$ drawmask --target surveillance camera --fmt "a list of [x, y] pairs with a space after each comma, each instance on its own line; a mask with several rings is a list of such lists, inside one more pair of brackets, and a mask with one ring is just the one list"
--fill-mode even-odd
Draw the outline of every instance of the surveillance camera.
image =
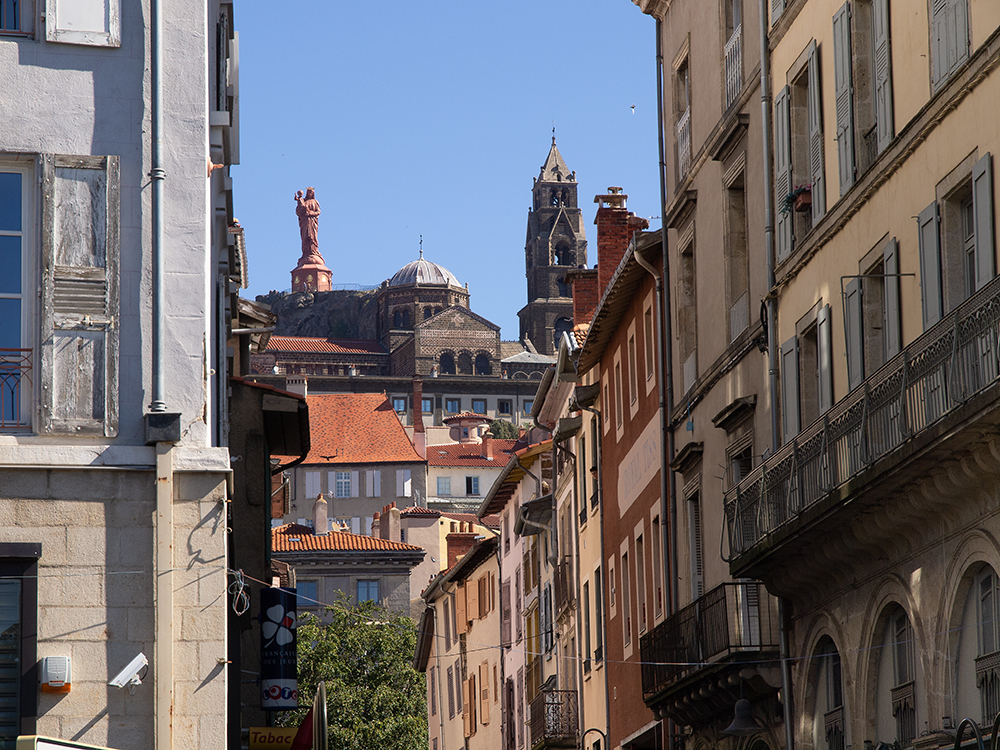
[[108, 683], [111, 686], [122, 688], [128, 685], [133, 687], [142, 683], [139, 674], [141, 670], [148, 665], [148, 660], [144, 654], [140, 652], [131, 662]]

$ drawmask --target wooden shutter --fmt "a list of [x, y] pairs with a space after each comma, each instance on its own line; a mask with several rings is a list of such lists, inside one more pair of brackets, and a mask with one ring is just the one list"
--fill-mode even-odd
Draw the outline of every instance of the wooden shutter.
[[456, 634], [465, 634], [468, 630], [467, 603], [466, 594], [467, 588], [464, 584], [460, 584], [456, 590], [455, 607], [457, 624], [456, 625]]
[[940, 245], [938, 227], [938, 210], [936, 202], [933, 202], [918, 215], [918, 228], [923, 324], [924, 330], [928, 329], [942, 317], [942, 297], [940, 255]]
[[501, 645], [504, 647], [509, 647], [511, 643], [511, 603], [510, 601], [511, 587], [509, 579], [502, 582], [501, 587]]
[[833, 16], [833, 35], [837, 139], [840, 186], [840, 194], [844, 195], [854, 183], [855, 169], [853, 119], [853, 100], [850, 6], [848, 1]]
[[454, 675], [453, 667], [449, 666], [447, 669], [447, 684], [449, 708], [449, 718], [453, 718], [455, 714], [455, 698]]
[[490, 721], [490, 707], [489, 703], [490, 693], [490, 672], [488, 662], [484, 661], [479, 665], [479, 677], [478, 684], [480, 692], [480, 702], [479, 711], [481, 724], [488, 725]]
[[789, 256], [792, 249], [792, 212], [784, 210], [784, 200], [791, 191], [791, 162], [790, 153], [791, 149], [790, 128], [789, 88], [785, 86], [775, 97], [774, 150], [775, 187], [776, 225], [776, 253], [779, 261]]
[[946, 76], [948, 67], [947, 60], [946, 19], [949, 0], [932, 0], [931, 19], [931, 26], [932, 82], [936, 87]]
[[895, 356], [901, 351], [901, 325], [899, 285], [899, 265], [898, 242], [894, 236], [887, 244], [883, 252], [884, 266], [884, 317], [883, 322], [886, 353], [886, 360]]
[[875, 85], [875, 105], [877, 136], [877, 149], [880, 154], [892, 141], [894, 134], [890, 33], [888, 0], [872, 0], [873, 24], [873, 62]]
[[470, 622], [479, 618], [480, 606], [479, 587], [477, 582], [467, 581], [463, 587], [466, 595], [466, 616]]
[[832, 333], [831, 309], [829, 305], [823, 305], [818, 312], [817, 321], [818, 393], [818, 413], [823, 414], [833, 406]]
[[466, 704], [468, 708], [470, 731], [470, 735], [474, 735], [477, 730], [477, 713], [478, 703], [477, 680], [474, 672], [468, 679], [466, 684], [465, 697]]
[[118, 355], [119, 157], [46, 155], [42, 157], [43, 205], [42, 250], [43, 261], [40, 344], [41, 378], [40, 433], [116, 436], [118, 425]]
[[991, 155], [988, 151], [974, 166], [972, 174], [973, 202], [973, 220], [975, 236], [975, 244], [974, 248], [976, 272], [976, 291], [980, 289], [995, 276], [994, 227], [993, 222], [993, 183], [991, 161]]
[[469, 697], [471, 692], [467, 683], [463, 680], [463, 689], [462, 704], [464, 737], [470, 737], [473, 733], [473, 720]]
[[864, 379], [864, 336], [862, 327], [863, 321], [863, 308], [861, 279], [855, 277], [846, 285], [845, 300], [845, 335], [847, 351], [848, 369], [848, 383], [849, 389], [853, 389], [862, 383]]
[[818, 51], [817, 43], [813, 41], [810, 46], [808, 54], [808, 100], [807, 104], [809, 129], [809, 164], [812, 189], [811, 194], [813, 223], [816, 223], [826, 214], [824, 151], [822, 116], [822, 98]]
[[798, 337], [792, 337], [781, 345], [781, 364], [780, 369], [782, 393], [782, 419], [784, 440], [785, 444], [800, 432], [799, 393]]
[[350, 480], [351, 486], [350, 490], [352, 498], [360, 496], [359, 491], [359, 471], [355, 470], [351, 471], [351, 475]]
[[785, 7], [785, 0], [771, 0], [771, 26], [775, 24], [777, 19], [783, 11]]
[[46, 41], [95, 46], [120, 47], [121, 41], [120, 14], [120, 0], [45, 0], [45, 13]]

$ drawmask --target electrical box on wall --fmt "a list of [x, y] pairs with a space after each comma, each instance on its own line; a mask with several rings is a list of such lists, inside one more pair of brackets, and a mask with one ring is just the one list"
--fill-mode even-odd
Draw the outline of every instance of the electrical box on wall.
[[43, 658], [41, 664], [41, 691], [47, 693], [68, 693], [71, 689], [71, 659], [67, 656], [49, 656]]

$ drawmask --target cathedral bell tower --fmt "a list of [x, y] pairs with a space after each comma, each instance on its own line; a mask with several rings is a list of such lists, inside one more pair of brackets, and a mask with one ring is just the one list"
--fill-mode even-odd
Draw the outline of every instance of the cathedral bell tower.
[[521, 341], [529, 340], [539, 354], [555, 356], [562, 331], [571, 331], [573, 324], [573, 306], [571, 289], [565, 278], [567, 271], [587, 266], [586, 241], [582, 212], [577, 203], [577, 183], [575, 173], [569, 170], [558, 149], [554, 134], [549, 154], [532, 188], [532, 206], [528, 216], [525, 255], [527, 286], [527, 305], [519, 311]]

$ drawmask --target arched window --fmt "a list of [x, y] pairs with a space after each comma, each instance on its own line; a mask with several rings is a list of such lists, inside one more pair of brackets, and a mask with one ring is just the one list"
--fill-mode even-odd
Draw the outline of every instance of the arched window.
[[475, 359], [475, 373], [478, 375], [492, 375], [491, 359], [489, 355], [485, 353], [478, 353]]
[[435, 315], [440, 313], [442, 312], [442, 308], [438, 307], [439, 308], [435, 308], [434, 313]]
[[401, 328], [410, 328], [410, 312], [407, 308], [402, 311], [402, 321]]
[[402, 324], [402, 316], [400, 310], [396, 310], [393, 314], [393, 328], [400, 328]]
[[556, 265], [571, 266], [575, 266], [575, 254], [568, 243], [564, 242], [557, 243], [555, 250], [555, 261]]
[[473, 374], [473, 366], [471, 354], [468, 352], [461, 352], [458, 357], [457, 362], [457, 370], [458, 374], [469, 375]]
[[884, 741], [894, 740], [904, 747], [911, 745], [916, 736], [918, 724], [917, 709], [917, 680], [915, 656], [914, 630], [907, 614], [899, 605], [891, 605], [883, 616], [880, 640], [873, 655], [877, 659], [876, 706], [877, 736]]
[[455, 360], [453, 354], [445, 352], [441, 354], [439, 359], [440, 371], [441, 374], [455, 374]]
[[1000, 669], [994, 666], [1000, 647], [1000, 629], [998, 625], [998, 610], [1000, 606], [1000, 593], [997, 574], [990, 565], [984, 564], [972, 567], [964, 580], [967, 587], [962, 606], [960, 626], [952, 628], [957, 637], [955, 652], [956, 674], [955, 678], [957, 715], [964, 717], [982, 718], [982, 725], [990, 725], [1000, 710]]
[[558, 277], [556, 280], [557, 284], [558, 294], [561, 297], [571, 297], [569, 286], [566, 282], [564, 277]]
[[814, 672], [813, 672], [815, 704], [813, 711], [813, 749], [818, 750], [844, 750], [847, 744], [849, 725], [845, 714], [842, 672], [839, 652], [831, 638], [824, 638], [817, 647], [814, 656]]
[[430, 318], [431, 317], [433, 313], [432, 308], [428, 307], [424, 307], [424, 318], [425, 320]]

